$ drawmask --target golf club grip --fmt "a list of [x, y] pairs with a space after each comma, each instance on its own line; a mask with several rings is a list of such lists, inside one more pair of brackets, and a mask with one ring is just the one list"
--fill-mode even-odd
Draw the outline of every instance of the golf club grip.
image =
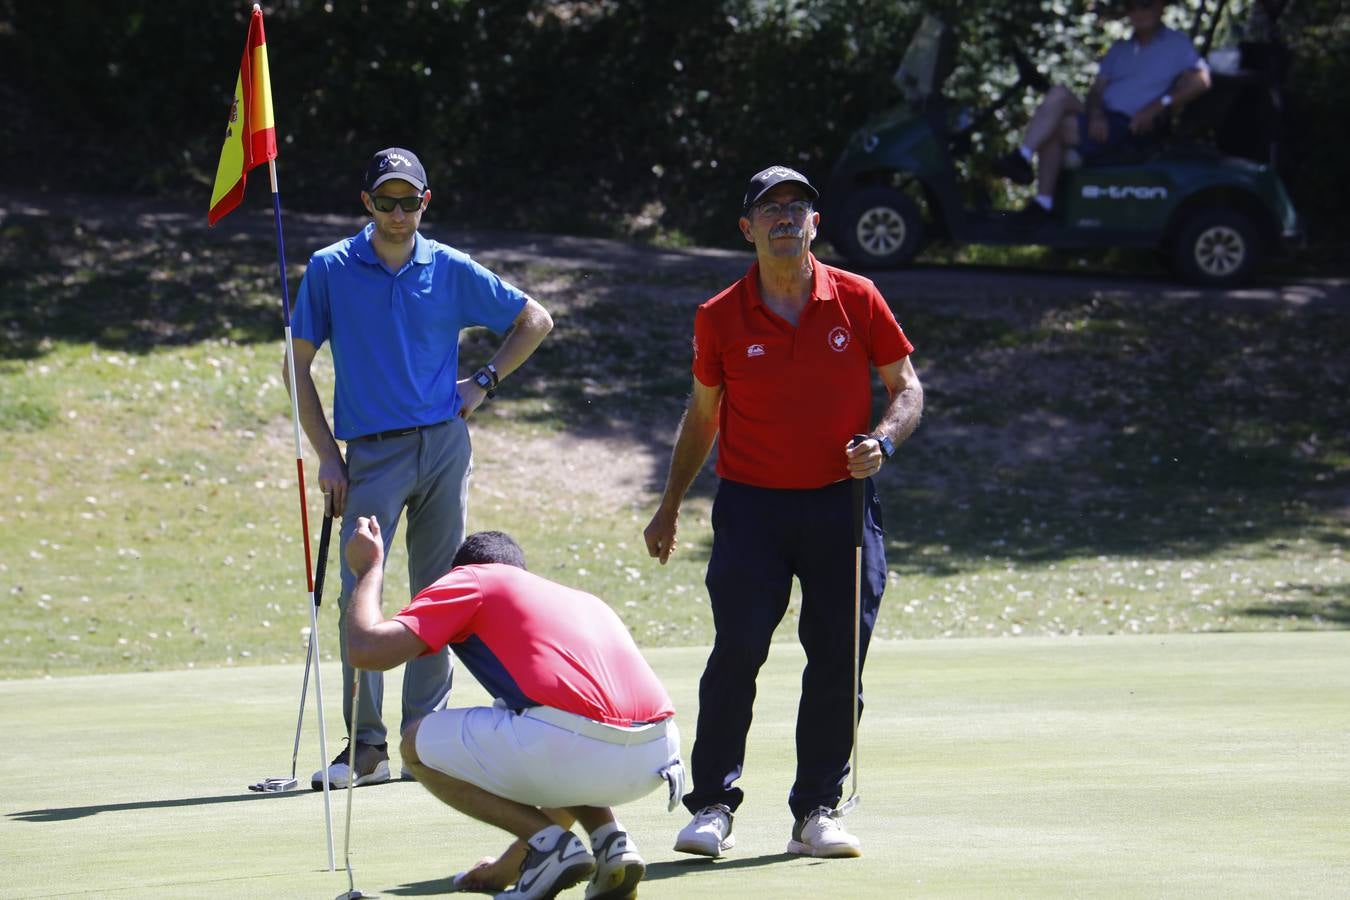
[[[852, 482], [852, 514], [853, 546], [859, 549], [862, 545], [862, 540], [864, 520], [865, 492], [865, 479], [854, 478]], [[849, 446], [854, 446], [869, 439], [867, 435], [855, 434]]]
[[321, 605], [321, 599], [326, 569], [326, 564], [333, 520], [333, 515], [325, 514], [323, 521], [317, 554], [316, 569], [314, 583], [314, 603], [317, 608]]

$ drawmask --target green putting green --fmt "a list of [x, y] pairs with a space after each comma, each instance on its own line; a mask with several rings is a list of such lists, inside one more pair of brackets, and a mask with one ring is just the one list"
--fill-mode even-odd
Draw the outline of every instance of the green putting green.
[[[785, 856], [800, 652], [794, 644], [777, 644], [763, 673], [743, 784], [748, 796], [734, 823], [739, 845], [722, 861], [688, 859], [669, 849], [686, 813], [666, 813], [661, 793], [619, 810], [650, 866], [641, 898], [986, 896], [995, 897], [1325, 897], [1350, 895], [1350, 632], [877, 642], [864, 677], [868, 706], [861, 731], [860, 805], [846, 821], [864, 842], [861, 860], [821, 861]], [[328, 747], [319, 753], [312, 681], [299, 767], [302, 790], [272, 796], [249, 793], [248, 783], [289, 772], [302, 669], [299, 665], [0, 682], [0, 716], [8, 737], [0, 777], [0, 896], [330, 898], [347, 889], [342, 843], [346, 794], [332, 793], [335, 871], [329, 871], [322, 796], [307, 789], [308, 775], [341, 746], [337, 667], [324, 666]], [[505, 845], [506, 836], [443, 807], [414, 783], [392, 783], [356, 791], [350, 855], [357, 887], [370, 896], [422, 896], [446, 892], [451, 874]], [[697, 682], [707, 650], [687, 647], [647, 652], [677, 702], [687, 756], [694, 734]], [[461, 670], [454, 703], [482, 703], [483, 692]], [[398, 711], [396, 677], [390, 679], [385, 711]]]

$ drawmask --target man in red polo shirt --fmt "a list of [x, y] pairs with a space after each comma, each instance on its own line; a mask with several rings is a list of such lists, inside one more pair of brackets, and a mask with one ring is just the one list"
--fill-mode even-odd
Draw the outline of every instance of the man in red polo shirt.
[[[361, 517], [344, 553], [357, 581], [349, 604], [348, 657], [357, 669], [381, 671], [448, 646], [496, 700], [492, 707], [444, 708], [415, 721], [403, 732], [402, 761], [435, 797], [464, 813], [513, 833], [518, 840], [496, 864], [481, 864], [456, 881], [461, 888], [502, 890], [497, 897], [524, 900], [548, 898], [590, 876], [586, 900], [616, 900], [632, 895], [646, 865], [610, 807], [643, 797], [668, 780], [673, 808], [682, 778], [673, 704], [618, 616], [599, 598], [528, 573], [520, 547], [502, 532], [479, 532], [467, 538], [454, 557], [453, 570], [419, 593], [401, 612], [386, 621], [380, 612], [383, 546], [378, 520]], [[589, 834], [591, 851], [569, 829], [579, 821]], [[519, 874], [502, 871], [515, 862]]]
[[[717, 440], [719, 483], [712, 514], [714, 539], [706, 577], [716, 636], [700, 685], [697, 730], [691, 758], [693, 788], [683, 801], [694, 817], [677, 838], [675, 850], [714, 857], [733, 846], [732, 818], [744, 795], [735, 784], [742, 771], [758, 671], [767, 656], [772, 635], [786, 611], [794, 575], [802, 586], [799, 636], [807, 656], [797, 723], [797, 771], [787, 802], [795, 819], [787, 851], [819, 857], [859, 856], [860, 843], [834, 815], [848, 771], [853, 738], [854, 564], [850, 479], [865, 479], [859, 666], [864, 657], [887, 577], [880, 508], [871, 478], [918, 425], [924, 393], [908, 356], [913, 349], [872, 281], [820, 263], [809, 250], [820, 221], [812, 206], [819, 194], [805, 176], [785, 166], [772, 166], [751, 178], [738, 226], [758, 257], [745, 277], [700, 306], [696, 312], [692, 394], [677, 433], [664, 496], [644, 535], [650, 554], [664, 564], [675, 549], [678, 515], [683, 498]], [[890, 400], [868, 439], [850, 447], [853, 434], [870, 432], [872, 368], [877, 369]]]

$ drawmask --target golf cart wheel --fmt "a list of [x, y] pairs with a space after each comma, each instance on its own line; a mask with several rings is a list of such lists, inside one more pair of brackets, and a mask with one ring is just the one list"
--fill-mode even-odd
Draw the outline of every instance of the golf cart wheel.
[[1208, 286], [1225, 286], [1241, 283], [1255, 268], [1262, 252], [1258, 231], [1247, 216], [1234, 210], [1222, 209], [1205, 209], [1192, 214], [1180, 228], [1173, 249], [1173, 263], [1178, 273], [1187, 281]]
[[886, 187], [873, 187], [861, 191], [849, 199], [844, 207], [842, 219], [834, 232], [839, 235], [839, 250], [850, 260], [861, 267], [890, 268], [904, 266], [913, 259], [922, 244], [924, 225], [921, 213], [916, 203], [902, 192]]

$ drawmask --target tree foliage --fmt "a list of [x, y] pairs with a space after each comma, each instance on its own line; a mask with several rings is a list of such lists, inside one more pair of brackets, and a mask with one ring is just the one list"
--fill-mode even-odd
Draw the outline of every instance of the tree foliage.
[[[355, 212], [358, 173], [372, 150], [391, 143], [412, 146], [427, 164], [442, 214], [485, 225], [646, 235], [678, 231], [704, 241], [730, 236], [729, 218], [747, 174], [772, 161], [795, 163], [822, 180], [850, 132], [896, 99], [889, 78], [923, 12], [943, 14], [961, 30], [959, 58], [948, 87], [958, 104], [980, 106], [1013, 80], [1009, 48], [1021, 46], [1050, 78], [1081, 88], [1120, 24], [1088, 0], [697, 0], [674, 4], [618, 0], [281, 0], [264, 8], [287, 205]], [[32, 187], [171, 194], [207, 198], [250, 8], [247, 3], [171, 4], [0, 0], [0, 156], [7, 181]], [[1295, 199], [1308, 219], [1331, 228], [1345, 225], [1331, 186], [1343, 183], [1350, 76], [1350, 17], [1336, 0], [1293, 0], [1281, 25], [1291, 50], [1287, 131]], [[982, 146], [996, 153], [1023, 122], [1033, 96], [1008, 109]], [[1220, 41], [1238, 36], [1252, 0], [1229, 0], [1218, 34]], [[1209, 9], [1220, 0], [1184, 0], [1169, 10], [1170, 20], [1189, 27], [1197, 2]]]

